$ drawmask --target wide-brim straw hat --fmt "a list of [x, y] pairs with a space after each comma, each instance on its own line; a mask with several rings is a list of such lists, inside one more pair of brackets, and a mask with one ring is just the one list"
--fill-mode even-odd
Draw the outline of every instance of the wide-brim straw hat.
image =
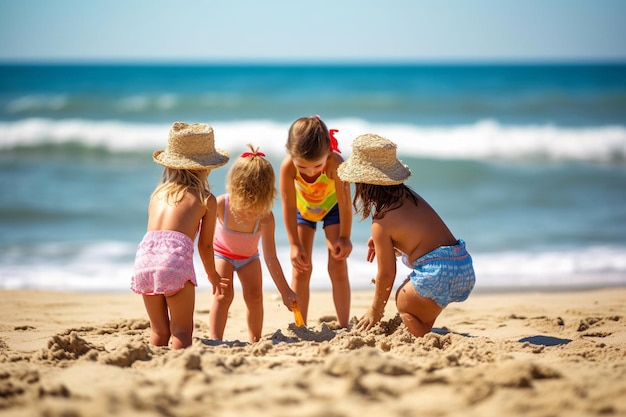
[[381, 185], [394, 185], [403, 183], [412, 175], [411, 170], [397, 158], [396, 153], [397, 145], [391, 141], [381, 136], [374, 134], [364, 134], [356, 138], [352, 144], [352, 148], [353, 152], [345, 162], [339, 165], [337, 172], [340, 179], [345, 182]]
[[193, 124], [189, 124], [182, 122], [174, 122], [170, 129], [168, 143], [165, 150], [158, 150], [154, 151], [153, 156], [154, 161], [163, 166], [176, 169], [197, 170], [213, 169], [225, 165], [229, 160], [229, 155], [226, 151], [215, 148], [213, 128], [209, 125], [200, 123]]

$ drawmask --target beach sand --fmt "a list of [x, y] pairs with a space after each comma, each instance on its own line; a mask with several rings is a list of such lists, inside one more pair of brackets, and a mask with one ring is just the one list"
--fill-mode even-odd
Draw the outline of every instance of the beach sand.
[[[308, 327], [295, 328], [293, 316], [271, 291], [265, 294], [264, 338], [256, 344], [247, 344], [244, 304], [238, 292], [227, 325], [224, 343], [208, 339], [208, 309], [211, 303], [211, 293], [197, 291], [195, 340], [190, 348], [178, 351], [148, 345], [149, 323], [140, 297], [134, 294], [90, 294], [0, 290], [0, 416], [237, 416], [307, 417], [388, 416], [626, 416], [626, 287], [577, 291], [495, 293], [473, 293], [466, 302], [450, 305], [437, 320], [435, 331], [418, 340], [409, 334], [396, 316], [395, 304], [390, 303], [380, 326], [367, 333], [337, 329], [330, 292], [313, 292]], [[353, 292], [352, 314], [359, 317], [370, 303], [373, 290]]]

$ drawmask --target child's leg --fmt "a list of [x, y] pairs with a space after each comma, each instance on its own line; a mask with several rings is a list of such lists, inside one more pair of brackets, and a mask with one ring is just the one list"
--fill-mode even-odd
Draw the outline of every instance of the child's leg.
[[144, 304], [149, 317], [151, 330], [150, 343], [156, 346], [168, 346], [171, 334], [170, 331], [170, 322], [166, 300], [163, 295], [143, 295]]
[[238, 270], [238, 274], [242, 287], [243, 297], [247, 307], [247, 322], [250, 343], [254, 343], [260, 340], [262, 332], [264, 314], [263, 303], [262, 280], [262, 273], [260, 260], [257, 258]]
[[188, 280], [182, 289], [175, 293], [170, 295], [166, 295], [166, 300], [170, 313], [170, 329], [172, 337], [172, 349], [178, 349], [185, 348], [191, 345], [194, 325], [193, 321], [193, 317], [195, 305], [195, 286]]
[[421, 337], [432, 330], [435, 320], [443, 309], [433, 300], [422, 296], [416, 292], [410, 280], [407, 280], [401, 285], [396, 294], [396, 303], [398, 311], [404, 323], [410, 332], [417, 337]]
[[[349, 320], [351, 299], [351, 293], [348, 274], [347, 261], [343, 260], [339, 261], [332, 256], [329, 248], [328, 257], [328, 272], [331, 280], [334, 303], [340, 327], [347, 328], [349, 324]], [[327, 241], [327, 245], [338, 238], [340, 230], [340, 224], [335, 224], [324, 227]]]
[[292, 271], [292, 283], [291, 287], [299, 297], [299, 306], [305, 325], [307, 322], [310, 291], [310, 280], [313, 266], [311, 257], [315, 232], [316, 230], [306, 225], [298, 225], [298, 233], [300, 242], [309, 257], [309, 267], [306, 271], [300, 272], [294, 268]]
[[222, 340], [228, 316], [229, 308], [234, 298], [233, 273], [234, 273], [233, 266], [227, 261], [216, 257], [215, 262], [216, 271], [219, 275], [224, 278], [228, 277], [228, 286], [223, 289], [223, 294], [213, 294], [213, 300], [209, 315], [209, 333], [211, 338], [214, 339]]

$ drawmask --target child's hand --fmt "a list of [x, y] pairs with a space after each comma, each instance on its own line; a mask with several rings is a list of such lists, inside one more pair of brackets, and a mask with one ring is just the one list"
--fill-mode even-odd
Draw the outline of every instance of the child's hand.
[[373, 262], [375, 258], [375, 248], [373, 240], [374, 239], [370, 237], [367, 243], [368, 250], [366, 260], [369, 262]]
[[208, 275], [208, 278], [212, 285], [212, 294], [215, 295], [223, 295], [224, 291], [224, 288], [227, 288], [229, 279], [225, 277], [220, 277], [217, 273], [214, 275]]
[[381, 310], [375, 310], [374, 308], [370, 307], [367, 311], [361, 318], [357, 324], [356, 329], [361, 331], [368, 330], [371, 328], [381, 320], [385, 312]]
[[349, 238], [343, 237], [339, 237], [334, 243], [332, 247], [330, 248], [330, 252], [333, 258], [340, 261], [346, 259], [350, 254], [352, 250], [352, 244]]
[[310, 264], [307, 256], [305, 251], [303, 247], [299, 245], [292, 245], [291, 248], [290, 257], [292, 265], [297, 271], [301, 272], [305, 272], [309, 268]]
[[282, 300], [285, 306], [291, 311], [294, 304], [294, 303], [299, 301], [299, 297], [294, 291], [289, 288], [283, 292], [281, 292]]

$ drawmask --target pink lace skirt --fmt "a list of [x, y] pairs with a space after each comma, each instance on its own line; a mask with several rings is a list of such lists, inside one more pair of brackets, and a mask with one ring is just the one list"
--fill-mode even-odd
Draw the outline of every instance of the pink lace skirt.
[[146, 295], [166, 294], [178, 291], [189, 281], [197, 288], [197, 284], [193, 262], [194, 244], [193, 240], [183, 233], [176, 231], [162, 230], [147, 232], [137, 249], [133, 275], [131, 281], [131, 290], [136, 293]]

